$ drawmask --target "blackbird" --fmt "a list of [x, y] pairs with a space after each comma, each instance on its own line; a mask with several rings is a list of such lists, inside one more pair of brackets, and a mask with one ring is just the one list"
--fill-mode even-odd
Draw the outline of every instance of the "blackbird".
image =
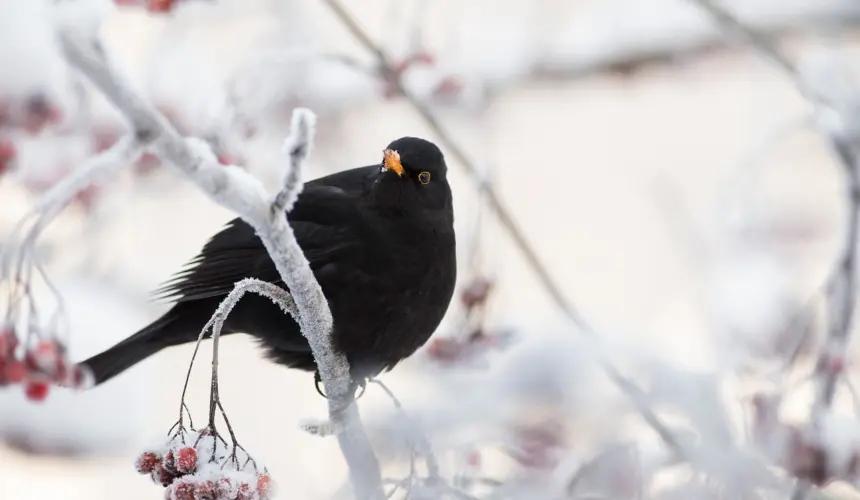
[[[384, 151], [382, 163], [343, 171], [307, 182], [287, 218], [328, 302], [334, 319], [333, 340], [335, 348], [347, 356], [353, 381], [358, 383], [391, 368], [424, 345], [444, 317], [453, 294], [456, 277], [455, 242], [452, 199], [444, 156], [436, 145], [420, 138], [404, 137], [391, 142]], [[238, 217], [209, 240], [195, 258], [154, 293], [157, 297], [173, 299], [174, 305], [162, 316], [123, 341], [81, 363], [91, 370], [97, 385], [104, 382], [164, 348], [196, 341], [201, 331], [222, 300], [241, 279], [252, 277], [286, 288], [255, 230]], [[291, 368], [314, 372], [317, 368], [307, 341], [296, 322], [268, 299], [251, 293], [240, 300], [226, 320], [221, 334], [246, 333], [258, 340], [271, 360]]]

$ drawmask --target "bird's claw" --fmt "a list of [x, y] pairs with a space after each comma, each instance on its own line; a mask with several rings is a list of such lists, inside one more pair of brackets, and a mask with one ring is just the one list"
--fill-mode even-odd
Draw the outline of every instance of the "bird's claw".
[[[362, 397], [366, 391], [367, 381], [366, 379], [363, 379], [358, 382], [351, 382], [351, 388], [354, 394], [356, 389], [360, 389], [360, 392], [355, 397], [356, 400]], [[314, 379], [315, 387], [319, 395], [327, 399], [329, 398], [326, 395], [323, 390], [321, 377], [318, 371], [315, 371], [314, 375]]]

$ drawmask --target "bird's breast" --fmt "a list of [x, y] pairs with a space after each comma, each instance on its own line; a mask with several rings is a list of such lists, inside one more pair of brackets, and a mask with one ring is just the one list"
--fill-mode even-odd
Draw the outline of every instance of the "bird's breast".
[[344, 304], [330, 298], [339, 341], [346, 352], [356, 353], [363, 359], [376, 359], [381, 368], [387, 367], [412, 354], [428, 340], [443, 318], [453, 295], [456, 278], [456, 256], [453, 232], [429, 227], [423, 229], [395, 230], [380, 238], [380, 247], [364, 255], [360, 272], [351, 278], [339, 279], [340, 291], [361, 299]]

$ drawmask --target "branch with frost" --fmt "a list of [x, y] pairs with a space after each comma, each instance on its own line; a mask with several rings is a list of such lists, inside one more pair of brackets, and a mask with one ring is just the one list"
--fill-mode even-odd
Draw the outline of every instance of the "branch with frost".
[[[296, 110], [293, 115], [292, 132], [285, 145], [290, 161], [281, 190], [273, 196], [267, 194], [261, 183], [237, 167], [220, 165], [210, 147], [200, 139], [183, 136], [138, 93], [111, 61], [98, 35], [99, 22], [79, 22], [77, 14], [58, 24], [57, 35], [63, 52], [69, 63], [84, 74], [130, 122], [133, 134], [104, 156], [112, 159], [118, 150], [126, 160], [145, 150], [150, 151], [182, 172], [217, 203], [236, 212], [255, 229], [292, 294], [299, 323], [317, 362], [319, 374], [328, 396], [330, 419], [342, 423], [337, 438], [348, 465], [353, 486], [359, 499], [382, 498], [379, 466], [365, 433], [353, 397], [347, 359], [333, 348], [331, 340], [332, 318], [327, 302], [290, 227], [284, 211], [293, 205], [302, 187], [301, 174], [302, 165], [310, 153], [314, 131], [315, 116], [308, 110]], [[46, 224], [74, 194], [74, 189], [85, 185], [108, 168], [104, 162], [96, 162], [56, 188], [41, 206]], [[118, 162], [109, 162], [111, 168]]]
[[221, 302], [214, 313], [201, 330], [190, 361], [187, 374], [180, 401], [179, 416], [176, 426], [180, 432], [184, 431], [184, 419], [187, 406], [185, 400], [194, 362], [207, 332], [212, 331], [213, 348], [210, 403], [209, 418], [208, 423], [210, 430], [214, 433], [216, 407], [221, 410], [222, 415], [234, 441], [234, 445], [238, 445], [228, 419], [221, 405], [219, 394], [218, 370], [219, 358], [218, 354], [220, 338], [224, 323], [235, 306], [247, 292], [258, 294], [269, 299], [285, 313], [293, 317], [295, 321], [299, 323], [299, 315], [296, 304], [291, 294], [279, 286], [253, 278], [245, 278], [235, 284], [234, 288]]

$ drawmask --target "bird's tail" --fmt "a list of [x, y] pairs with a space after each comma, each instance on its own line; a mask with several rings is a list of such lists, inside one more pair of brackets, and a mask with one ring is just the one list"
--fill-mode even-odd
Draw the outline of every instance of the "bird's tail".
[[[198, 338], [201, 330], [209, 316], [197, 318], [191, 318], [186, 314], [179, 314], [173, 309], [139, 331], [110, 348], [80, 363], [90, 371], [94, 379], [94, 384], [98, 386], [152, 355], [166, 348], [194, 341]], [[189, 321], [193, 319], [198, 321]]]

